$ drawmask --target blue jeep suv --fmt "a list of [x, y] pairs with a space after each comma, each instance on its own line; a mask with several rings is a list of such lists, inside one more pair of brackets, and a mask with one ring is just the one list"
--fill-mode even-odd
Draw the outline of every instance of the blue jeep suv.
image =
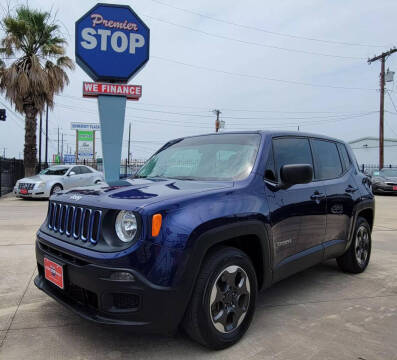
[[368, 178], [359, 171], [353, 152], [345, 142], [323, 136], [296, 132], [258, 131], [214, 134], [181, 138], [169, 142], [156, 152], [137, 173], [123, 185], [64, 191], [51, 197], [47, 217], [37, 234], [36, 249], [38, 272], [35, 282], [37, 287], [79, 315], [100, 324], [123, 325], [143, 331], [170, 333], [182, 327], [191, 338], [210, 348], [221, 349], [236, 343], [247, 330], [253, 317], [257, 292], [288, 276], [328, 259], [335, 258], [343, 272], [360, 273], [366, 269], [371, 255], [371, 234], [374, 218], [374, 199]]

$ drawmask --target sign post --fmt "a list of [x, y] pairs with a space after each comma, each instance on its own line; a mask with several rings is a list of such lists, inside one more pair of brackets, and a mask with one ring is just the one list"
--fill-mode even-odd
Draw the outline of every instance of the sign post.
[[130, 7], [125, 5], [103, 4], [97, 4], [77, 21], [75, 26], [76, 34], [76, 60], [78, 64], [95, 82], [83, 82], [83, 97], [97, 97], [100, 122], [105, 179], [108, 184], [118, 184], [120, 177], [120, 168], [126, 101], [127, 99], [137, 101], [141, 96], [143, 88], [139, 85], [125, 85], [146, 64], [149, 59], [150, 30], [146, 25]]

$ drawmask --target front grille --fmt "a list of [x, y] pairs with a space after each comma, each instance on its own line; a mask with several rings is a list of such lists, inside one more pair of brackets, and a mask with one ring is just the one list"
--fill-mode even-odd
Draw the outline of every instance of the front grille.
[[48, 213], [48, 228], [53, 231], [67, 236], [68, 237], [72, 237], [77, 240], [81, 240], [84, 242], [88, 241], [95, 245], [99, 240], [101, 227], [102, 211], [88, 208], [54, 202], [50, 202]]
[[18, 188], [20, 189], [33, 190], [33, 189], [35, 185], [34, 183], [19, 183]]
[[385, 182], [386, 185], [393, 186], [397, 186], [397, 183], [395, 182]]

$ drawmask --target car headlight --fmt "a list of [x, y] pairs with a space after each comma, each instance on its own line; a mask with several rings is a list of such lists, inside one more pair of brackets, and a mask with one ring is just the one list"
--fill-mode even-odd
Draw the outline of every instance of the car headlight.
[[115, 225], [115, 229], [118, 236], [121, 241], [127, 243], [133, 241], [137, 233], [138, 228], [137, 219], [132, 211], [126, 211], [124, 210], [119, 212], [116, 218]]
[[40, 182], [36, 184], [38, 189], [44, 188], [45, 186], [45, 182]]

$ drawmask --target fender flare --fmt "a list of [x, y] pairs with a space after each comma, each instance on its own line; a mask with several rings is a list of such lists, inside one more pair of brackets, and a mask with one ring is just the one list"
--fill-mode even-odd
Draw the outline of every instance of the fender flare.
[[[225, 224], [216, 226], [198, 234], [200, 228], [193, 231], [189, 239], [190, 246], [187, 250], [188, 252], [186, 264], [183, 268], [183, 274], [179, 274], [182, 281], [178, 287], [184, 294], [182, 303], [183, 313], [184, 313], [190, 300], [194, 287], [204, 259], [209, 250], [218, 244], [237, 237], [250, 235], [255, 236], [259, 239], [262, 251], [263, 271], [263, 282], [259, 290], [269, 287], [272, 283], [272, 250], [269, 232], [265, 223], [260, 220], [240, 220]], [[208, 225], [203, 223], [199, 228]]]

